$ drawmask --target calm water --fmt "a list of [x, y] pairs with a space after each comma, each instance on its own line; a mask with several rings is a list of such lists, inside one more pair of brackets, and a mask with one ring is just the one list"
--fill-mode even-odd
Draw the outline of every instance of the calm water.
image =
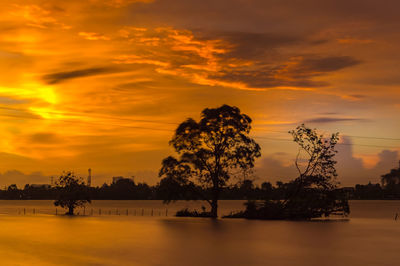
[[[400, 201], [351, 201], [352, 213], [350, 221], [322, 222], [255, 221], [236, 219], [226, 219], [214, 221], [203, 219], [170, 217], [175, 210], [186, 206], [191, 207], [193, 203], [181, 202], [168, 206], [168, 214], [165, 207], [160, 201], [97, 201], [85, 209], [85, 214], [90, 214], [93, 208], [93, 216], [66, 217], [61, 215], [55, 216], [55, 209], [50, 201], [0, 201], [0, 265], [7, 265], [301, 265], [400, 265], [400, 220], [394, 221], [395, 212], [400, 212]], [[242, 201], [222, 201], [221, 206], [222, 214], [242, 207]], [[101, 208], [101, 215], [97, 212]], [[78, 211], [83, 215], [83, 210]]]

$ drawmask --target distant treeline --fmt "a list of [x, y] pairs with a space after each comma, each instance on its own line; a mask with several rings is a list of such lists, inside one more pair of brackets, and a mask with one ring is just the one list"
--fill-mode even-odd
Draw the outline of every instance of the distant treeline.
[[[153, 186], [143, 183], [135, 183], [132, 178], [122, 178], [110, 184], [105, 184], [100, 187], [89, 187], [90, 198], [94, 200], [165, 200], [173, 198], [176, 200], [201, 200], [198, 195], [207, 195], [211, 198], [212, 192], [197, 186], [188, 188], [184, 187], [176, 187], [171, 190], [171, 185], [161, 182]], [[274, 185], [266, 181], [260, 185], [256, 185], [250, 180], [246, 180], [236, 185], [230, 186], [223, 189], [220, 195], [220, 199], [227, 200], [278, 200], [286, 197], [288, 183], [278, 182]], [[400, 184], [393, 185], [388, 185], [370, 184], [364, 185], [357, 184], [353, 187], [338, 188], [345, 191], [349, 199], [371, 200], [390, 199], [400, 199]], [[56, 198], [58, 191], [56, 187], [52, 187], [48, 185], [27, 185], [22, 190], [15, 185], [11, 185], [6, 189], [0, 191], [0, 199], [15, 200], [52, 200]]]

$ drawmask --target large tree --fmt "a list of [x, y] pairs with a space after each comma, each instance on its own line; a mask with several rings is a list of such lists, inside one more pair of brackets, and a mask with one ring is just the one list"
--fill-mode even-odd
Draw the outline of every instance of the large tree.
[[55, 206], [59, 206], [68, 210], [66, 213], [68, 215], [74, 215], [74, 209], [77, 207], [82, 207], [87, 203], [91, 203], [90, 195], [89, 192], [88, 187], [84, 182], [82, 178], [76, 176], [71, 172], [66, 172], [61, 175], [56, 182], [57, 198], [54, 203]]
[[[218, 217], [218, 202], [221, 190], [226, 186], [231, 177], [240, 173], [244, 173], [253, 168], [255, 159], [261, 155], [260, 150], [260, 146], [249, 136], [252, 121], [250, 117], [240, 112], [239, 108], [226, 105], [216, 108], [208, 108], [203, 110], [201, 114], [201, 118], [198, 122], [191, 118], [188, 119], [179, 125], [170, 143], [178, 154], [180, 158], [175, 158], [171, 156], [163, 160], [161, 169], [159, 175], [169, 180], [168, 183], [178, 185], [188, 189], [192, 189], [195, 194], [209, 203], [211, 207], [211, 217]], [[198, 184], [204, 189], [211, 192], [211, 196], [202, 195], [202, 190], [196, 189]], [[178, 194], [185, 192], [177, 190]]]

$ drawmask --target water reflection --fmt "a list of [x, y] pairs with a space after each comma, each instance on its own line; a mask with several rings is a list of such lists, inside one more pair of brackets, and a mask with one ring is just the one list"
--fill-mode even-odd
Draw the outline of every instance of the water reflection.
[[362, 202], [354, 204], [353, 213], [359, 215], [346, 222], [310, 222], [230, 220], [215, 220], [189, 218], [120, 216], [116, 215], [106, 216], [67, 217], [41, 214], [33, 216], [7, 215], [0, 215], [0, 247], [1, 265], [219, 265], [373, 265], [396, 265], [400, 257], [398, 250], [400, 230], [400, 223], [388, 218], [376, 218], [374, 207], [378, 206], [380, 214], [387, 217], [400, 202]]

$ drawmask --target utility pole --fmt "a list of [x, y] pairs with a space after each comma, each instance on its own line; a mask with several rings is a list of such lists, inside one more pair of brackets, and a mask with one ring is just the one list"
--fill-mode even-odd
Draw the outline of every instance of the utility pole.
[[91, 187], [91, 177], [92, 173], [91, 172], [91, 168], [89, 168], [88, 171], [87, 186]]

